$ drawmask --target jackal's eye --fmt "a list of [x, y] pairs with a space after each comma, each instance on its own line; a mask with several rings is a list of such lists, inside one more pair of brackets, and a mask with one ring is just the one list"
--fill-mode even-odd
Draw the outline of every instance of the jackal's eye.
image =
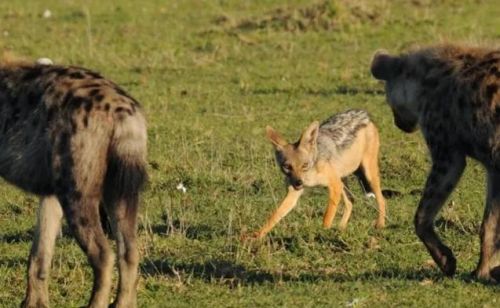
[[292, 168], [290, 164], [284, 164], [283, 163], [282, 168], [285, 173], [290, 173]]
[[302, 165], [302, 169], [305, 170], [309, 169], [309, 163], [307, 162]]

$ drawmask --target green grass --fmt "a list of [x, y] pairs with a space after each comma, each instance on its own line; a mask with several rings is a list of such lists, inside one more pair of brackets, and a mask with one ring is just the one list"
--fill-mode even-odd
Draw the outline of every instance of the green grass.
[[[138, 295], [140, 307], [321, 306], [423, 306], [498, 307], [500, 286], [480, 283], [469, 277], [479, 257], [478, 230], [483, 213], [484, 171], [477, 163], [470, 161], [464, 177], [442, 212], [436, 228], [455, 253], [459, 262], [456, 278], [443, 278], [413, 231], [413, 216], [429, 165], [426, 146], [420, 134], [406, 135], [395, 129], [389, 107], [384, 103], [383, 86], [371, 77], [368, 69], [372, 54], [380, 47], [396, 53], [412, 46], [445, 41], [496, 44], [500, 41], [500, 7], [496, 0], [472, 1], [431, 0], [401, 1], [335, 0], [323, 9], [304, 0], [226, 1], [33, 1], [13, 0], [0, 2], [0, 50], [29, 58], [48, 57], [59, 63], [78, 65], [96, 69], [123, 86], [144, 105], [149, 123], [150, 182], [140, 212], [141, 276]], [[271, 145], [264, 139], [264, 126], [269, 123], [293, 140], [307, 124], [348, 108], [366, 108], [381, 129], [381, 164], [383, 187], [403, 193], [388, 200], [388, 227], [380, 232], [371, 227], [376, 215], [375, 202], [366, 200], [352, 178], [350, 186], [356, 198], [348, 231], [322, 230], [321, 219], [327, 201], [326, 190], [317, 188], [304, 195], [296, 209], [272, 231], [266, 240], [256, 243], [240, 243], [239, 236], [260, 227], [285, 194], [282, 177], [275, 165]], [[19, 305], [25, 290], [27, 261], [38, 200], [4, 183], [0, 187], [0, 306], [13, 307]], [[57, 244], [50, 281], [51, 302], [54, 307], [80, 306], [86, 304], [91, 288], [91, 272], [84, 256], [66, 231]], [[180, 181], [188, 188], [185, 194], [175, 188]], [[51, 9], [52, 18], [41, 18], [44, 9]], [[303, 13], [316, 16], [312, 22]]]

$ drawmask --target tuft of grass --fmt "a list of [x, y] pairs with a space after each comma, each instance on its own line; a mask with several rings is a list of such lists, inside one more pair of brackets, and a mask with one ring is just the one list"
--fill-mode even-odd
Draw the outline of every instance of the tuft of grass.
[[[395, 128], [389, 108], [385, 105], [382, 85], [371, 78], [368, 68], [373, 52], [381, 47], [396, 53], [412, 46], [445, 41], [499, 44], [500, 8], [495, 0], [437, 1], [397, 1], [339, 0], [310, 2], [305, 0], [227, 1], [58, 1], [30, 2], [16, 0], [0, 2], [0, 52], [27, 59], [49, 57], [57, 63], [85, 66], [99, 71], [123, 86], [144, 105], [149, 124], [149, 186], [142, 199], [139, 230], [141, 257], [138, 305], [142, 307], [325, 306], [498, 306], [498, 286], [476, 282], [469, 275], [479, 257], [478, 229], [482, 217], [484, 194], [484, 172], [478, 164], [470, 160], [465, 175], [436, 222], [437, 231], [456, 253], [459, 271], [454, 279], [444, 278], [413, 232], [413, 216], [429, 166], [428, 152], [420, 134], [405, 135]], [[380, 162], [383, 188], [392, 194], [388, 201], [388, 227], [377, 231], [371, 226], [377, 212], [373, 201], [366, 200], [354, 179], [347, 179], [356, 201], [347, 231], [323, 230], [320, 223], [327, 201], [326, 190], [317, 188], [305, 193], [297, 207], [261, 242], [240, 242], [241, 235], [259, 228], [285, 195], [282, 177], [275, 165], [272, 149], [264, 137], [264, 125], [271, 124], [293, 140], [307, 124], [348, 108], [368, 109], [381, 131], [382, 144]], [[19, 305], [26, 286], [26, 270], [38, 200], [2, 182], [0, 198], [0, 306], [13, 307]], [[50, 281], [51, 304], [55, 307], [85, 305], [91, 290], [91, 269], [65, 227], [57, 244]], [[46, 8], [52, 13], [50, 18], [42, 18]], [[182, 182], [187, 192], [175, 188]]]

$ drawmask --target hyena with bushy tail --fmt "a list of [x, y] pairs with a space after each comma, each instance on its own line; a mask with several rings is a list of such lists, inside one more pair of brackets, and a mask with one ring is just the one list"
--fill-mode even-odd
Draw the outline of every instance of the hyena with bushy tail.
[[56, 238], [61, 226], [61, 220], [64, 216], [79, 245], [86, 255], [93, 270], [94, 280], [89, 307], [108, 307], [114, 258], [101, 224], [101, 212], [106, 214], [117, 242], [119, 275], [118, 295], [114, 304], [118, 307], [136, 307], [136, 289], [139, 259], [136, 238], [137, 214], [139, 203], [139, 193], [146, 180], [146, 122], [138, 102], [114, 83], [91, 71], [82, 68], [20, 63], [2, 63], [0, 67], [0, 174], [4, 179], [28, 192], [38, 195], [41, 199], [35, 236], [29, 260], [27, 292], [22, 307], [48, 307], [48, 277]]

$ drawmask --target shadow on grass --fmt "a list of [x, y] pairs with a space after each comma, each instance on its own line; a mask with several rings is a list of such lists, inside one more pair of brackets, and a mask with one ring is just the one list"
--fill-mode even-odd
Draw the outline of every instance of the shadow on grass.
[[24, 230], [26, 231], [21, 231], [13, 233], [5, 234], [0, 234], [0, 242], [11, 243], [16, 243], [31, 242], [33, 239], [33, 231], [31, 230]]
[[[231, 287], [238, 285], [248, 285], [283, 282], [311, 282], [330, 281], [342, 283], [346, 282], [365, 281], [377, 281], [383, 279], [391, 279], [415, 281], [421, 281], [430, 279], [435, 281], [444, 279], [444, 275], [436, 269], [405, 269], [396, 267], [392, 267], [379, 270], [369, 271], [359, 274], [308, 272], [289, 273], [277, 271], [274, 272], [248, 269], [243, 265], [224, 260], [210, 260], [204, 263], [171, 263], [167, 260], [147, 260], [141, 264], [141, 271], [144, 276], [163, 276], [178, 277], [188, 276], [203, 280], [207, 282], [219, 281], [227, 284]], [[466, 273], [455, 276], [460, 280], [468, 282], [472, 280], [471, 274]]]
[[383, 189], [382, 191], [382, 195], [385, 197], [383, 198], [390, 199], [399, 197], [403, 195], [403, 193], [399, 191], [390, 189]]
[[215, 229], [209, 225], [203, 224], [186, 226], [182, 224], [179, 220], [175, 220], [171, 225], [163, 224], [158, 224], [151, 226], [151, 231], [156, 234], [166, 236], [173, 232], [181, 233], [185, 235], [187, 239], [205, 240], [209, 240], [220, 236], [224, 233]]
[[[11, 244], [18, 243], [29, 243], [31, 244], [34, 239], [34, 229], [19, 231], [14, 233], [4, 234], [0, 234], [0, 242]], [[59, 234], [58, 232], [57, 239], [58, 241], [63, 238], [67, 238], [72, 239], [74, 238], [72, 231], [66, 226], [68, 225], [63, 225]], [[111, 235], [111, 231], [108, 232], [110, 233], [106, 232], [110, 237], [112, 239]]]
[[0, 259], [0, 267], [12, 268], [21, 266], [24, 267], [27, 265], [27, 261], [28, 257], [27, 255], [24, 257], [8, 257]]
[[[277, 250], [282, 249], [286, 250], [292, 253], [300, 255], [303, 248], [302, 242], [307, 239], [297, 236], [277, 236], [269, 235], [268, 240]], [[348, 244], [341, 239], [337, 236], [328, 236], [320, 234], [314, 236], [313, 241], [318, 244], [324, 246], [328, 246], [328, 247], [332, 253], [339, 253], [348, 252], [351, 250]]]
[[287, 94], [291, 94], [300, 91], [309, 95], [318, 96], [328, 97], [338, 95], [356, 95], [360, 94], [371, 95], [384, 95], [384, 91], [379, 89], [361, 88], [342, 86], [337, 87], [329, 89], [321, 88], [323, 89], [312, 89], [308, 88], [304, 89], [297, 89], [295, 88], [291, 89], [274, 87], [266, 88], [259, 88], [251, 90], [250, 89], [250, 93], [256, 95], [266, 95]]

